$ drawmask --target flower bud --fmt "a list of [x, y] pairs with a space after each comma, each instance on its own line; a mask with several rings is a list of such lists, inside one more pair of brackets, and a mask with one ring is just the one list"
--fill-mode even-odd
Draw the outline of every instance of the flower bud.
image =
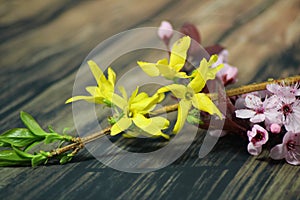
[[281, 126], [279, 124], [273, 123], [272, 125], [271, 123], [270, 130], [271, 132], [275, 134], [276, 134], [280, 133], [281, 129]]
[[167, 21], [162, 21], [160, 26], [158, 30], [158, 35], [162, 41], [163, 40], [166, 44], [168, 44], [170, 39], [172, 38], [173, 34], [173, 28], [171, 24]]

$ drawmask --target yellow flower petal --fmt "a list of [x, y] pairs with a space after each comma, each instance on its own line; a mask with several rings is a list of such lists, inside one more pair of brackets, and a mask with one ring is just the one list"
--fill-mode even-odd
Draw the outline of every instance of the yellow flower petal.
[[154, 118], [150, 118], [152, 119], [152, 123], [154, 123], [159, 129], [163, 130], [169, 127], [170, 121], [163, 117], [152, 117]]
[[[187, 76], [185, 72], [178, 72], [176, 66], [174, 66], [168, 65], [168, 63], [167, 59], [164, 59], [157, 62], [156, 66], [159, 70], [161, 75], [168, 79], [172, 80], [176, 77], [181, 78], [187, 78], [190, 76]], [[181, 66], [179, 70], [183, 67]]]
[[113, 87], [114, 87], [116, 79], [116, 73], [113, 71], [114, 70], [109, 67], [108, 70], [108, 80], [112, 86]]
[[172, 48], [171, 54], [170, 57], [170, 62], [166, 59], [159, 60], [156, 64], [152, 63], [144, 62], [140, 61], [136, 63], [142, 68], [142, 70], [150, 76], [156, 76], [161, 75], [168, 79], [174, 79], [175, 77], [182, 78], [186, 78], [190, 77], [188, 76], [183, 72], [178, 72], [181, 70], [185, 63], [189, 46], [190, 46], [191, 38], [187, 36], [185, 36], [175, 42]]
[[139, 102], [144, 100], [148, 98], [149, 98], [148, 94], [144, 92], [142, 92], [138, 94], [134, 97], [136, 98], [133, 98], [131, 103], [134, 104], [135, 103], [139, 103]]
[[170, 91], [171, 91], [175, 97], [183, 99], [184, 97], [185, 99], [185, 95], [187, 90], [186, 86], [178, 84], [172, 84], [161, 88], [156, 92], [159, 93], [164, 93]]
[[157, 102], [158, 100], [157, 104], [158, 103], [163, 101], [165, 97], [164, 93], [158, 93], [160, 94], [157, 93], [152, 96], [157, 95], [158, 95], [158, 99]]
[[128, 138], [135, 138], [139, 136], [140, 134], [138, 132], [130, 131], [125, 132], [127, 133], [122, 134], [123, 137]]
[[185, 63], [185, 62], [187, 55], [188, 48], [190, 47], [191, 39], [190, 37], [186, 36], [185, 36], [180, 39], [176, 41], [173, 45], [171, 52], [169, 65], [177, 72], [181, 70]]
[[140, 113], [142, 114], [146, 114], [153, 109], [156, 105], [157, 102], [158, 104], [159, 96], [157, 95], [154, 96], [145, 98], [143, 100], [137, 101], [134, 100], [132, 104], [130, 105], [130, 109]]
[[140, 114], [138, 114], [132, 119], [135, 125], [144, 131], [151, 135], [156, 136], [163, 136], [168, 138], [166, 139], [169, 139], [167, 135], [161, 132], [161, 127], [157, 126], [159, 125], [163, 125], [164, 126], [166, 122], [167, 123], [164, 119], [158, 118], [160, 119], [148, 118], [147, 118]]
[[189, 78], [192, 77], [188, 75], [184, 72], [177, 72], [176, 75], [177, 78]]
[[74, 96], [76, 97], [69, 98], [65, 103], [67, 104], [75, 101], [82, 100], [83, 100], [94, 103], [103, 103], [103, 98], [96, 98], [92, 96]]
[[196, 69], [193, 74], [194, 78], [192, 80], [188, 85], [188, 87], [191, 87], [194, 91], [196, 93], [200, 92], [204, 87], [206, 83], [206, 81]]
[[218, 115], [220, 119], [222, 119], [222, 115], [218, 108], [216, 106], [206, 94], [202, 93], [197, 93], [199, 94], [195, 94], [192, 100], [192, 103], [194, 107], [202, 111], [208, 112], [209, 114], [214, 115], [212, 114], [216, 114]]
[[136, 88], [132, 93], [128, 101], [129, 104], [133, 104], [132, 103], [136, 97], [137, 96], [139, 87], [136, 87]]
[[119, 86], [118, 88], [122, 95], [124, 99], [128, 100], [127, 92], [126, 91], [124, 87], [123, 86]]
[[172, 80], [173, 79], [177, 76], [176, 75], [177, 72], [173, 69], [167, 65], [165, 65], [157, 64], [156, 66], [159, 71], [160, 71], [161, 75], [168, 79]]
[[117, 94], [113, 94], [112, 97], [112, 101], [111, 101], [113, 105], [115, 105], [121, 109], [123, 110], [128, 105], [126, 100], [118, 95]]
[[168, 65], [168, 60], [165, 58], [160, 60], [155, 64], [159, 65], [157, 64], [164, 65], [168, 66], [169, 64]]
[[142, 69], [145, 73], [152, 77], [157, 76], [159, 76], [159, 70], [157, 68], [155, 63], [151, 63], [139, 61], [137, 63]]
[[99, 67], [94, 61], [90, 60], [89, 59], [88, 64], [93, 75], [96, 81], [98, 86], [92, 86], [86, 87], [86, 89], [91, 95], [90, 97], [84, 96], [73, 97], [65, 102], [68, 103], [73, 101], [82, 100], [87, 100], [85, 101], [101, 104], [105, 103], [106, 105], [111, 106], [110, 104], [112, 100], [112, 97], [114, 93], [114, 86], [116, 78], [116, 75], [114, 71], [110, 68], [108, 68], [108, 81], [102, 71]]
[[110, 135], [113, 136], [114, 136], [125, 130], [129, 128], [132, 123], [132, 120], [126, 117], [125, 117], [123, 118], [122, 118], [116, 123], [111, 127], [111, 131]]
[[101, 95], [101, 94], [98, 87], [94, 86], [88, 86], [87, 88], [86, 86], [86, 91], [90, 93], [91, 95], [95, 97], [98, 96], [98, 97], [101, 96], [103, 97], [103, 95]]
[[202, 59], [198, 68], [197, 69], [200, 74], [205, 81], [210, 80], [216, 79], [215, 78], [216, 74], [223, 66], [223, 64], [220, 65], [216, 67], [212, 68], [211, 67], [212, 64], [216, 62], [217, 56], [215, 55], [213, 55], [208, 63], [205, 58]]
[[218, 59], [218, 56], [215, 54], [211, 56], [208, 62], [208, 66], [212, 66]]
[[183, 127], [189, 111], [191, 107], [191, 101], [183, 99], [179, 102], [178, 109], [177, 120], [173, 130], [173, 133], [177, 134], [182, 128]]
[[89, 59], [88, 64], [93, 75], [99, 86], [102, 85], [109, 85], [109, 83], [105, 77], [101, 69], [100, 68], [94, 61], [90, 60]]

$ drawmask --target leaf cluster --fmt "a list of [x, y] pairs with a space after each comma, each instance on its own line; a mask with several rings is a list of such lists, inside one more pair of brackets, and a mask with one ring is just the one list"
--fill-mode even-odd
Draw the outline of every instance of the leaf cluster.
[[[41, 127], [33, 117], [29, 114], [25, 112], [21, 111], [20, 113], [20, 117], [26, 128], [14, 128], [7, 131], [0, 135], [0, 147], [4, 147], [4, 150], [0, 150], [0, 166], [7, 166], [30, 165], [35, 166], [44, 163], [44, 164], [48, 162], [48, 159], [52, 157], [51, 152], [42, 151], [36, 152], [31, 153], [30, 150], [37, 145], [42, 143], [46, 144], [50, 144], [59, 141], [60, 145], [65, 142], [71, 142], [73, 139], [73, 137], [69, 135], [56, 133], [50, 126], [49, 128], [49, 132], [47, 132], [41, 128]], [[69, 161], [72, 156], [62, 155], [61, 157], [63, 164], [67, 160]]]

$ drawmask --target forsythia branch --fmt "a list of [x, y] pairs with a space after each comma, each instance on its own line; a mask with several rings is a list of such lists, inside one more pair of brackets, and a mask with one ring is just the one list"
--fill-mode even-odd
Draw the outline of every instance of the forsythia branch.
[[[269, 84], [276, 83], [283, 83], [287, 85], [293, 84], [297, 82], [300, 82], [300, 75], [295, 76], [276, 80], [271, 80], [264, 82], [253, 84], [247, 85], [232, 89], [230, 89], [226, 91], [226, 95], [229, 97], [235, 96], [252, 92], [256, 91], [265, 90], [267, 85]], [[61, 148], [56, 149], [52, 151], [51, 156], [59, 155], [63, 153], [77, 148], [81, 149], [83, 148], [85, 143], [88, 143], [104, 136], [105, 135], [109, 134], [110, 132], [111, 127], [107, 127], [101, 131], [82, 138], [77, 138], [77, 140], [73, 143], [68, 145]], [[151, 112], [151, 116], [155, 116], [175, 111], [178, 109], [178, 104], [172, 104], [174, 105], [169, 105]], [[219, 96], [215, 93], [209, 93], [211, 94], [207, 94], [212, 100], [216, 100]]]

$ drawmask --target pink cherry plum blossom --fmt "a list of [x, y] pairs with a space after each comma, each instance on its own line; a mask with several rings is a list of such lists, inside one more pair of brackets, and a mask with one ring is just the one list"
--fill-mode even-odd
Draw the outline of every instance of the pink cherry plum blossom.
[[228, 64], [228, 50], [224, 49], [218, 55], [218, 60], [214, 63], [213, 67], [222, 64], [225, 66], [217, 73], [217, 77], [222, 81], [225, 86], [232, 83], [235, 83], [237, 80], [238, 69], [237, 68], [232, 66]]
[[261, 98], [257, 96], [250, 94], [246, 96], [245, 101], [245, 106], [249, 109], [240, 109], [235, 111], [236, 115], [236, 117], [245, 119], [250, 118], [251, 123], [257, 123], [265, 121], [266, 125], [268, 126], [274, 123], [281, 124], [281, 115], [279, 111], [278, 113], [279, 105], [279, 100], [275, 95], [270, 97], [271, 98], [266, 98], [264, 102], [262, 102]]
[[266, 130], [262, 127], [258, 125], [254, 125], [251, 131], [248, 131], [247, 133], [249, 141], [248, 148], [248, 152], [252, 155], [258, 155], [261, 153], [262, 149], [262, 145], [266, 143], [267, 142], [269, 137], [268, 134], [267, 130]]
[[300, 132], [296, 133], [295, 133], [291, 131], [287, 132], [283, 138], [283, 140], [282, 144], [279, 144], [272, 148], [270, 152], [270, 156], [272, 159], [279, 160], [285, 158], [285, 159], [289, 164], [296, 165], [300, 165]]

